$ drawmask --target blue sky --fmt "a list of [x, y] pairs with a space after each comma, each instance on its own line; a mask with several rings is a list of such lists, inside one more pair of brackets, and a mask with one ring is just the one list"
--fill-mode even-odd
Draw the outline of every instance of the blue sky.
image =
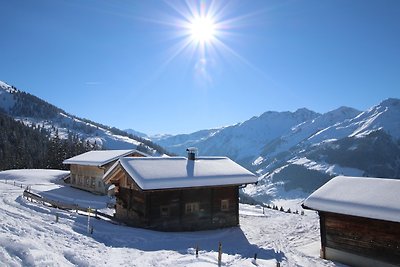
[[[305, 107], [318, 112], [327, 112], [342, 105], [364, 110], [389, 97], [400, 98], [400, 1], [337, 0], [333, 1], [271, 1], [267, 0], [235, 1], [209, 1], [47, 0], [13, 0], [0, 2], [0, 79], [49, 102], [75, 115], [123, 129], [130, 128], [147, 133], [184, 133], [237, 123], [269, 110], [290, 111]], [[201, 10], [215, 21], [213, 41], [198, 43], [184, 26], [191, 23], [191, 11], [195, 13]]]

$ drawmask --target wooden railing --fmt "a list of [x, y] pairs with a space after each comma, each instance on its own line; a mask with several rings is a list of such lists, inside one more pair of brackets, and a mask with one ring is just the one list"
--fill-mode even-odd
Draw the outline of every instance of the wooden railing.
[[66, 203], [59, 201], [46, 198], [38, 194], [25, 189], [23, 193], [23, 197], [32, 202], [33, 201], [56, 208], [64, 210], [69, 210], [78, 212], [79, 211], [85, 212], [89, 212], [93, 214], [95, 218], [105, 217], [105, 218], [109, 219], [114, 220], [114, 216], [104, 213], [100, 212], [96, 209], [92, 209], [87, 207], [82, 207], [77, 204]]

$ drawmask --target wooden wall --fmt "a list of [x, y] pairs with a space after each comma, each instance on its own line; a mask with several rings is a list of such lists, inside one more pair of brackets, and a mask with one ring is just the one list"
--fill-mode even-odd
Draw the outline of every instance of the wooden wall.
[[[106, 193], [106, 188], [102, 180], [104, 173], [104, 169], [96, 166], [91, 166], [71, 164], [70, 168], [71, 176], [71, 185], [78, 188], [97, 193], [104, 194]], [[86, 179], [89, 179], [89, 184], [86, 184]], [[92, 177], [94, 180], [94, 186], [92, 183]]]
[[[149, 228], [170, 231], [188, 231], [210, 229], [235, 226], [239, 225], [238, 210], [238, 186], [226, 186], [222, 187], [193, 188], [169, 190], [143, 191], [133, 188], [132, 189], [120, 187], [117, 195], [116, 218], [127, 223], [127, 224]], [[192, 206], [195, 210], [190, 212], [188, 209], [187, 204]], [[221, 209], [221, 201], [229, 204]]]
[[365, 218], [324, 212], [319, 212], [321, 225], [321, 236], [322, 250], [326, 247], [348, 252], [362, 256], [376, 259], [396, 265], [400, 266], [400, 223]]

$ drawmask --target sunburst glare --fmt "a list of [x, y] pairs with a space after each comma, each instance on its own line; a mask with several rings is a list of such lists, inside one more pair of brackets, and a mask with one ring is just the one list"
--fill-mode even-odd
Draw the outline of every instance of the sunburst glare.
[[198, 42], [209, 42], [213, 39], [216, 32], [215, 28], [215, 24], [212, 18], [208, 17], [195, 17], [190, 23], [190, 30], [193, 41]]
[[[259, 15], [260, 11], [250, 14], [238, 14], [231, 2], [221, 1], [201, 1], [191, 1], [179, 2], [165, 1], [165, 3], [177, 13], [175, 14], [169, 14], [165, 17], [152, 21], [168, 27], [171, 39], [177, 42], [170, 47], [167, 58], [160, 67], [160, 73], [167, 69], [168, 65], [182, 55], [187, 60], [187, 64], [191, 64], [197, 80], [201, 80], [206, 81], [207, 86], [212, 85], [214, 72], [210, 68], [214, 70], [224, 62], [224, 64], [229, 61], [236, 60], [254, 69], [255, 67], [235, 50], [231, 45], [245, 40], [243, 28], [249, 25], [249, 20], [252, 21]], [[204, 62], [213, 62], [213, 64], [204, 64]], [[202, 66], [200, 72], [198, 66]]]

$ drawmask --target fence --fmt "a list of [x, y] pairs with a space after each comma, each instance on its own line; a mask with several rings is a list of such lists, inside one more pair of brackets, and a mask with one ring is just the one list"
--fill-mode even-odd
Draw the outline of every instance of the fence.
[[[30, 185], [26, 185], [20, 182], [16, 182], [15, 180], [9, 180], [5, 179], [1, 182], [8, 184], [21, 188], [25, 188], [23, 193], [23, 197], [24, 197], [32, 202], [33, 200], [44, 205], [46, 205], [63, 210], [72, 210], [77, 212], [80, 211], [85, 212], [89, 212], [89, 207], [82, 207], [77, 204], [72, 204], [46, 198], [36, 193], [32, 192]], [[99, 216], [112, 220], [114, 220], [114, 216], [104, 213], [100, 212], [96, 209], [90, 209], [90, 212], [94, 214], [95, 218], [100, 218]]]
[[40, 195], [33, 192], [30, 192], [29, 189], [25, 189], [23, 193], [24, 197], [32, 202], [34, 200], [44, 205], [46, 205], [63, 210], [70, 210], [78, 212], [78, 211], [87, 212], [93, 213], [93, 214], [95, 218], [99, 218], [99, 216], [107, 218], [112, 220], [115, 218], [111, 215], [100, 212], [96, 209], [91, 209], [87, 207], [82, 207], [77, 204], [66, 203], [46, 198]]

